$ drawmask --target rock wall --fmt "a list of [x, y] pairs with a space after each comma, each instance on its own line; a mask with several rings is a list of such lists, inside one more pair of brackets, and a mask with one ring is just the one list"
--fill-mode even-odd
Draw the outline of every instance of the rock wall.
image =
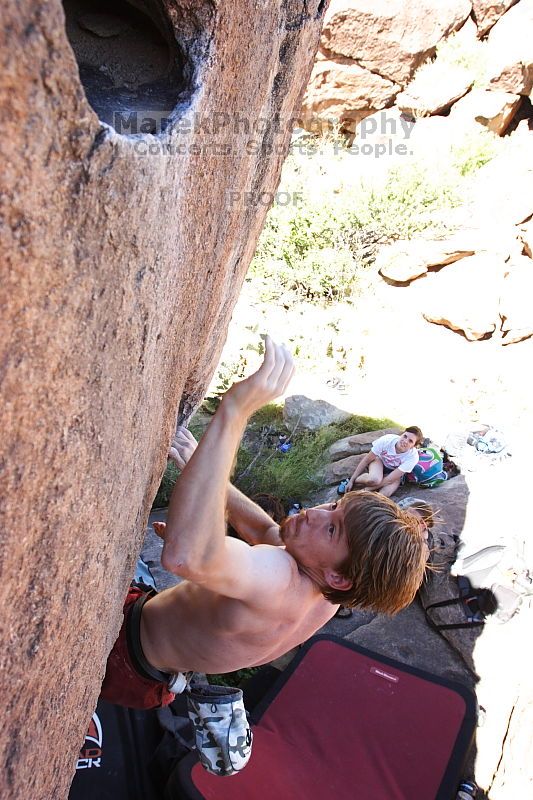
[[[452, 106], [457, 115], [477, 121], [499, 134], [504, 133], [519, 110], [526, 117], [531, 108], [530, 99], [533, 83], [533, 52], [532, 37], [533, 5], [531, 0], [473, 0], [409, 0], [393, 3], [383, 0], [370, 4], [362, 0], [332, 0], [325, 19], [318, 54], [305, 95], [301, 113], [301, 125], [313, 132], [327, 130], [338, 125], [345, 133], [354, 134], [362, 120], [380, 110], [394, 106], [415, 118], [447, 113]], [[438, 45], [453, 35], [457, 63], [438, 57], [433, 61]]]
[[[528, 301], [533, 289], [533, 265], [531, 249], [533, 157], [533, 0], [407, 0], [403, 3], [332, 0], [324, 20], [319, 49], [302, 105], [300, 124], [314, 133], [339, 127], [351, 144], [353, 155], [373, 152], [374, 158], [387, 153], [392, 167], [396, 155], [437, 153], [441, 147], [450, 149], [483, 129], [507, 139], [507, 146], [472, 178], [471, 195], [447, 222], [455, 232], [446, 239], [430, 240], [421, 235], [416, 240], [392, 242], [378, 249], [377, 269], [388, 282], [404, 285], [421, 278], [421, 312], [427, 321], [446, 326], [473, 341], [492, 338], [507, 346], [533, 336], [533, 323]], [[471, 302], [483, 285], [483, 303]]]
[[180, 398], [182, 416], [188, 414], [202, 396], [224, 341], [227, 325], [288, 148], [292, 117], [297, 113], [315, 53], [326, 2], [289, 0], [266, 5], [236, 0], [138, 0], [113, 4], [113, 14], [105, 3], [9, 0], [3, 4], [0, 30], [3, 58], [0, 85], [2, 178], [0, 232], [3, 261], [0, 290], [1, 472], [1, 673], [3, 706], [0, 783], [2, 799], [65, 798], [80, 746], [98, 695], [106, 659], [120, 626], [122, 601], [142, 539], [150, 504], [162, 472]]

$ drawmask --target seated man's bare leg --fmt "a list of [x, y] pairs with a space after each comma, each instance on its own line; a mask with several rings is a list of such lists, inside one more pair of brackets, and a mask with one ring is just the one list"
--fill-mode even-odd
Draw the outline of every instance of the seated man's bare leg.
[[383, 479], [384, 470], [382, 461], [379, 459], [374, 460], [376, 461], [371, 462], [368, 469], [367, 478], [365, 484], [370, 488], [379, 486], [379, 485]]
[[369, 463], [368, 472], [364, 473], [356, 478], [355, 483], [365, 485], [371, 488], [379, 485], [383, 478], [383, 464], [379, 458]]
[[401, 480], [398, 480], [384, 486], [379, 489], [380, 493], [390, 498], [394, 493], [400, 486]]

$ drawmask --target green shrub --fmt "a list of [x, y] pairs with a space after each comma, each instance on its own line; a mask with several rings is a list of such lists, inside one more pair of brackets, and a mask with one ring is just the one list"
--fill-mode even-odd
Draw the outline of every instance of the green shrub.
[[[444, 233], [446, 211], [460, 204], [463, 194], [461, 183], [464, 177], [490, 159], [492, 144], [486, 140], [474, 140], [459, 148], [445, 169], [431, 164], [410, 161], [389, 170], [386, 182], [364, 185], [332, 180], [318, 171], [312, 176], [307, 174], [310, 164], [296, 163], [294, 156], [286, 165], [280, 190], [300, 196], [298, 202], [284, 206], [274, 205], [270, 210], [246, 279], [257, 286], [257, 292], [263, 301], [278, 301], [282, 298], [284, 304], [303, 299], [325, 302], [347, 299], [354, 294], [362, 272], [369, 263], [366, 246], [373, 241], [409, 239], [426, 230], [436, 235]], [[353, 157], [337, 147], [335, 153], [330, 147], [322, 157], [345, 165], [347, 175], [353, 167]]]
[[460, 34], [452, 34], [438, 44], [436, 50], [436, 61], [445, 66], [457, 66], [465, 68], [471, 74], [475, 87], [486, 85], [487, 51], [487, 43], [478, 39], [474, 36], [470, 39]]
[[476, 172], [482, 167], [493, 159], [501, 146], [499, 137], [491, 132], [485, 129], [480, 126], [480, 130], [474, 130], [465, 135], [461, 142], [452, 148], [451, 154], [453, 166], [461, 176], [468, 176]]
[[152, 505], [152, 509], [168, 507], [171, 493], [179, 473], [178, 469], [170, 460], [167, 465], [155, 498]]
[[389, 172], [386, 184], [381, 187], [369, 189], [363, 200], [359, 200], [353, 211], [354, 227], [365, 228], [373, 226], [389, 239], [412, 239], [419, 233], [430, 230], [436, 233], [442, 229], [442, 212], [458, 205], [460, 201], [455, 174], [435, 173], [429, 166], [408, 164], [393, 168]]
[[251, 667], [224, 674], [208, 674], [207, 677], [209, 683], [211, 684], [235, 687], [240, 687], [243, 682], [257, 672], [258, 667]]
[[[294, 151], [286, 160], [279, 189], [293, 201], [285, 205], [274, 204], [268, 214], [246, 280], [256, 286], [258, 296], [265, 301], [283, 302], [284, 306], [305, 299], [315, 302], [331, 302], [348, 298], [355, 293], [362, 272], [369, 263], [367, 243], [398, 239], [410, 239], [422, 232], [437, 236], [446, 233], [446, 213], [463, 201], [469, 176], [494, 157], [501, 140], [480, 128], [479, 132], [474, 131], [452, 148], [449, 157], [439, 160], [426, 157], [410, 158], [389, 170], [386, 177], [364, 182], [357, 178], [356, 159], [341, 138], [316, 139], [316, 153], [312, 156]], [[463, 44], [451, 41], [443, 51], [443, 57], [458, 64], [467, 57], [461, 50]], [[478, 58], [477, 49], [472, 58]]]
[[327, 452], [332, 443], [346, 436], [393, 426], [396, 424], [387, 419], [376, 419], [354, 415], [342, 423], [334, 423], [314, 431], [295, 431], [291, 438], [292, 447], [286, 454], [275, 449], [276, 430], [270, 447], [261, 446], [257, 441], [244, 443], [239, 450], [234, 475], [234, 483], [248, 496], [258, 492], [263, 492], [275, 495], [288, 507], [292, 500], [306, 498], [321, 487], [319, 471], [327, 462]]
[[[248, 496], [261, 492], [276, 495], [287, 507], [294, 498], [304, 499], [322, 486], [318, 474], [327, 461], [327, 451], [333, 442], [350, 435], [395, 426], [391, 420], [353, 415], [345, 421], [325, 426], [315, 431], [293, 431], [290, 439], [292, 447], [286, 454], [278, 451], [279, 436], [290, 433], [284, 425], [281, 406], [270, 403], [254, 414], [250, 420], [237, 453], [233, 477], [234, 484]], [[153, 508], [167, 507], [178, 472], [175, 466], [169, 462], [154, 502]]]

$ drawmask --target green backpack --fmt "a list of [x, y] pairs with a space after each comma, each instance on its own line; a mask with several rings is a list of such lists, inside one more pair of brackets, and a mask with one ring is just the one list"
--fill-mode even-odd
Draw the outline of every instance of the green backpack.
[[447, 474], [443, 468], [443, 458], [441, 452], [435, 448], [430, 447], [423, 447], [419, 449], [419, 460], [413, 469], [407, 476], [407, 481], [418, 484], [424, 488], [432, 488], [439, 485], [447, 480]]

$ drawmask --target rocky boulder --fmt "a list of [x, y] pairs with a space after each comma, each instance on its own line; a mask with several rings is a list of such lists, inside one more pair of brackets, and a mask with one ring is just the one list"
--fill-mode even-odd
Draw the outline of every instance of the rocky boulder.
[[482, 125], [494, 133], [501, 135], [507, 130], [521, 102], [521, 96], [504, 91], [480, 89], [474, 89], [453, 105], [450, 116], [452, 122], [462, 122], [477, 123]]
[[490, 29], [507, 11], [518, 0], [472, 0], [472, 12], [479, 32], [479, 36], [484, 36]]
[[505, 263], [498, 258], [487, 253], [471, 256], [451, 265], [432, 277], [432, 281], [423, 312], [424, 318], [431, 322], [444, 325], [454, 330], [463, 332], [467, 339], [475, 341], [493, 333], [499, 326], [499, 313], [498, 304], [505, 267]]
[[[467, 481], [460, 475], [441, 485], [435, 490], [425, 490], [414, 487], [405, 488], [401, 491], [430, 503], [437, 513], [437, 523], [434, 529], [434, 550], [432, 556], [432, 563], [435, 569], [421, 586], [420, 596], [424, 608], [432, 603], [450, 599], [458, 594], [456, 582], [450, 575], [450, 570], [457, 556], [458, 545], [464, 528], [467, 504], [469, 494]], [[473, 656], [474, 645], [481, 632], [479, 628], [474, 627], [469, 630], [450, 630], [443, 633], [463, 659], [468, 667], [475, 673], [475, 664]], [[455, 606], [446, 606], [431, 612], [430, 616], [438, 625], [457, 621], [461, 613]]]
[[527, 221], [524, 225], [520, 226], [519, 233], [519, 238], [523, 245], [523, 250], [525, 254], [531, 258], [533, 258], [533, 218]]
[[474, 78], [469, 70], [460, 66], [453, 66], [437, 61], [419, 68], [414, 77], [405, 90], [396, 97], [396, 105], [403, 111], [416, 117], [429, 116], [443, 112], [468, 92], [472, 85]]
[[491, 88], [497, 89], [515, 94], [530, 95], [533, 88], [533, 0], [519, 0], [494, 26], [490, 32], [488, 39], [488, 53], [487, 78]]
[[328, 452], [328, 456], [331, 462], [341, 460], [353, 455], [358, 455], [370, 452], [372, 443], [381, 436], [392, 433], [397, 434], [401, 433], [402, 429], [394, 427], [366, 432], [349, 436], [339, 440], [331, 445]]
[[358, 148], [364, 153], [363, 147], [370, 148], [373, 153], [386, 153], [390, 156], [394, 154], [405, 156], [410, 146], [409, 141], [414, 129], [416, 122], [413, 117], [403, 112], [396, 106], [391, 106], [375, 112], [364, 118], [356, 128], [356, 136], [352, 144], [352, 149]]
[[314, 131], [328, 130], [339, 123], [345, 131], [354, 132], [359, 122], [376, 110], [389, 106], [400, 89], [397, 84], [360, 66], [356, 61], [342, 56], [330, 54], [326, 55], [323, 50], [316, 59], [304, 98], [301, 113], [302, 124], [307, 130]]
[[533, 287], [533, 260], [525, 256], [516, 258], [506, 265], [507, 269], [502, 284], [499, 308], [499, 313], [502, 320], [501, 329], [503, 333], [502, 344], [510, 344], [520, 341], [533, 335], [533, 313], [532, 309]]
[[308, 498], [306, 505], [306, 507], [314, 507], [312, 506], [338, 501], [339, 497], [337, 490], [337, 486], [332, 485], [330, 486], [325, 486]]
[[286, 425], [289, 429], [297, 429], [316, 430], [326, 425], [347, 420], [351, 415], [350, 413], [342, 410], [324, 400], [313, 400], [303, 395], [293, 395], [286, 398], [283, 410], [283, 418]]
[[337, 485], [344, 479], [350, 477], [359, 462], [365, 456], [363, 454], [359, 455], [354, 455], [343, 458], [327, 465], [321, 474], [322, 483], [326, 486]]
[[203, 396], [219, 357], [233, 308], [265, 217], [268, 197], [274, 194], [319, 38], [324, 4], [319, 1], [253, 5], [240, 0], [120, 3], [129, 36], [102, 2], [100, 19], [78, 22], [84, 3], [55, 0], [6, 0], [2, 5], [0, 95], [3, 122], [0, 244], [4, 266], [0, 289], [1, 439], [0, 443], [2, 559], [0, 589], [2, 605], [0, 778], [2, 800], [65, 798], [99, 692], [107, 657], [122, 622], [122, 606], [178, 415], [187, 418]]
[[467, 231], [463, 234], [447, 240], [419, 240], [399, 241], [381, 248], [376, 259], [376, 266], [382, 276], [394, 282], [405, 283], [426, 274], [430, 268], [450, 264], [467, 256], [473, 255], [480, 243], [479, 233]]
[[467, 0], [409, 0], [391, 3], [386, 0], [378, 0], [370, 4], [364, 0], [333, 0], [326, 16], [321, 38], [322, 47], [334, 54], [348, 57], [372, 72], [395, 83], [405, 86], [418, 66], [432, 53], [440, 40], [461, 27], [471, 12], [471, 3]]
[[[473, 179], [467, 210], [468, 214], [467, 221], [470, 226], [478, 227], [486, 231], [489, 236], [490, 249], [497, 247], [502, 230], [513, 228], [513, 236], [516, 236], [516, 225], [522, 224], [533, 215], [533, 194], [530, 189], [533, 184], [533, 132], [529, 131], [527, 124], [520, 123], [517, 128], [509, 137], [509, 146], [501, 150], [499, 154], [477, 172]], [[490, 231], [497, 232], [496, 238]]]

